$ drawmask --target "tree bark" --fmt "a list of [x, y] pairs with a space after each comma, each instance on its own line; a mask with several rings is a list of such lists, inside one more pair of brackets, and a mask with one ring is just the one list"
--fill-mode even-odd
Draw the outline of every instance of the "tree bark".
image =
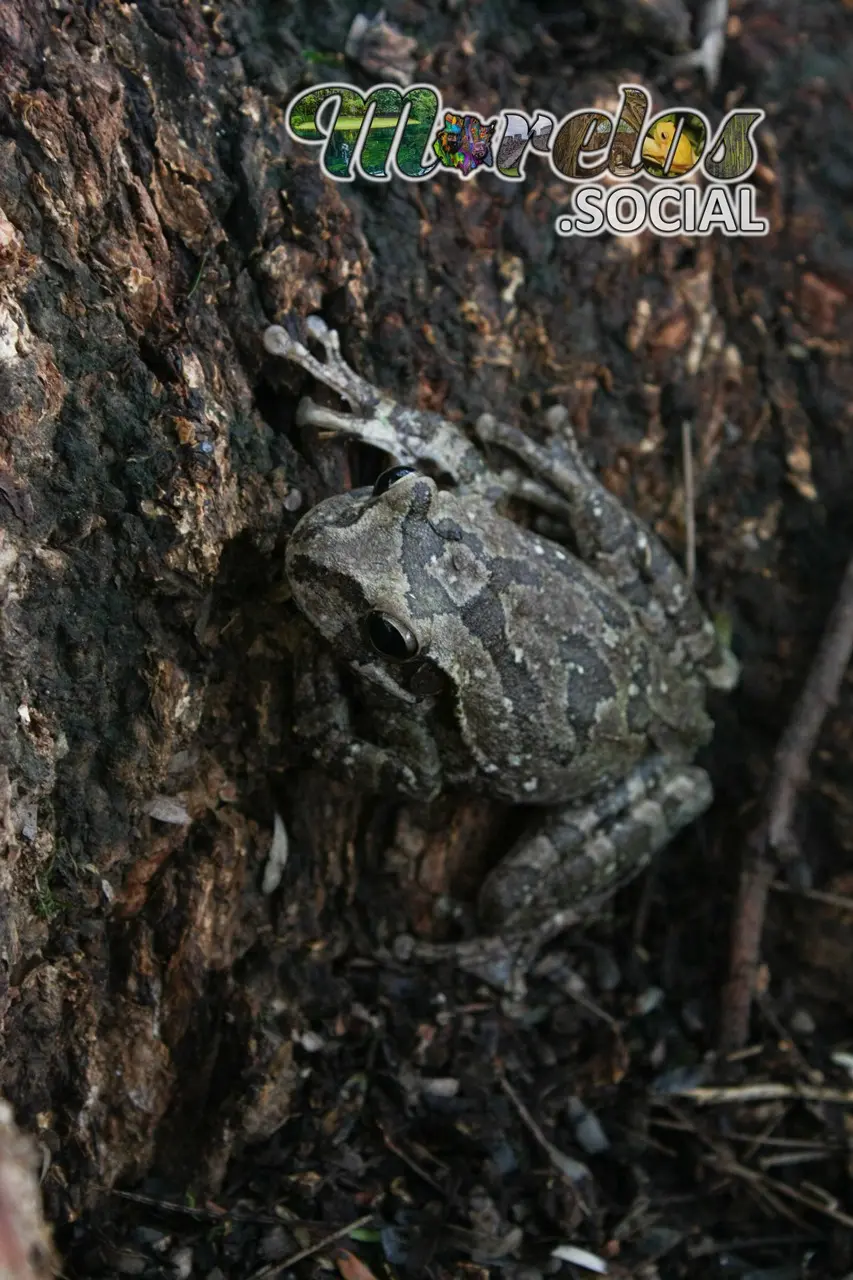
[[[46, 1190], [58, 1218], [77, 1213], [91, 1191], [145, 1170], [160, 1145], [205, 1164], [193, 1137], [203, 1111], [219, 1169], [235, 1130], [268, 1132], [286, 1115], [292, 1069], [289, 1038], [276, 1037], [252, 1059], [238, 1031], [258, 1015], [251, 984], [235, 998], [230, 971], [264, 927], [266, 907], [247, 872], [248, 851], [258, 858], [271, 839], [274, 800], [262, 781], [257, 831], [234, 804], [238, 776], [274, 780], [284, 764], [289, 631], [283, 622], [281, 548], [295, 489], [310, 497], [312, 478], [280, 430], [290, 421], [289, 370], [272, 369], [263, 415], [256, 404], [265, 323], [291, 311], [304, 315], [344, 289], [343, 313], [360, 311], [366, 248], [334, 186], [322, 180], [312, 154], [293, 154], [279, 102], [251, 88], [240, 60], [200, 4], [51, 4], [46, 0], [9, 0], [0, 7], [0, 586], [0, 776], [2, 1017], [2, 1091], [64, 1160], [47, 1175]], [[239, 1103], [256, 1072], [279, 1083], [274, 1103]], [[291, 938], [315, 932], [311, 867], [303, 918], [290, 921]], [[226, 1007], [231, 1021], [230, 1085], [217, 1083]]]

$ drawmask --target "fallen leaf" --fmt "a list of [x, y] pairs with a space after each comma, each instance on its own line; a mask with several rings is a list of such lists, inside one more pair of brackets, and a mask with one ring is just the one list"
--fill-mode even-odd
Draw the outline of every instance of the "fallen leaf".
[[178, 800], [169, 796], [158, 795], [149, 800], [144, 806], [144, 812], [149, 816], [161, 822], [176, 825], [190, 824], [192, 820], [184, 805]]

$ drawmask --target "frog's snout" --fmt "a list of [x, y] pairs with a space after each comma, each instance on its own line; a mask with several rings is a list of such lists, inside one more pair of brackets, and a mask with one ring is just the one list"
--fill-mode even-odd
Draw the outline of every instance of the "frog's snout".
[[373, 496], [381, 499], [384, 507], [402, 518], [411, 513], [425, 518], [438, 490], [436, 483], [432, 478], [410, 467], [399, 466], [382, 473], [374, 485]]

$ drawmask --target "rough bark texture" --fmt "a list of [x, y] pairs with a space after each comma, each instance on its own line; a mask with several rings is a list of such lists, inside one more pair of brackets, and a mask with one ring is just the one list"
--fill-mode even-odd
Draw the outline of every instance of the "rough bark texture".
[[[300, 156], [290, 202], [278, 195], [289, 163], [280, 107], [249, 84], [241, 62], [198, 7], [19, 4], [0, 10], [3, 92], [0, 99], [2, 539], [3, 613], [0, 731], [3, 744], [3, 1087], [27, 1121], [43, 1113], [73, 1175], [69, 1208], [85, 1197], [93, 1177], [102, 1187], [147, 1167], [169, 1111], [182, 1117], [180, 1146], [187, 1142], [223, 1045], [232, 966], [254, 940], [258, 925], [245, 929], [249, 819], [235, 804], [240, 774], [258, 779], [282, 765], [280, 689], [285, 688], [287, 630], [279, 604], [283, 498], [303, 474], [291, 447], [253, 402], [264, 316], [316, 308], [349, 281], [358, 306], [361, 242], [341, 201]], [[252, 655], [243, 606], [253, 597], [263, 623]], [[286, 1105], [287, 1041], [271, 1049]], [[162, 793], [183, 798], [172, 811], [147, 805]], [[181, 1087], [182, 1063], [193, 1073]]]
[[[550, 397], [564, 401], [607, 479], [677, 544], [683, 533], [676, 443], [683, 417], [693, 416], [700, 478], [699, 545], [705, 598], [732, 611], [745, 670], [740, 723], [725, 711], [715, 772], [720, 796], [695, 882], [720, 895], [736, 864], [737, 810], [761, 784], [774, 740], [827, 609], [849, 543], [852, 448], [849, 346], [853, 251], [845, 224], [851, 170], [841, 6], [755, 5], [744, 15], [728, 75], [754, 105], [778, 104], [763, 136], [762, 202], [775, 227], [768, 241], [557, 241], [551, 227], [570, 190], [530, 155], [527, 181], [336, 186], [322, 178], [314, 152], [287, 139], [283, 113], [293, 92], [319, 79], [306, 48], [342, 49], [355, 6], [5, 0], [0, 9], [0, 900], [1, 1090], [55, 1156], [44, 1183], [52, 1216], [65, 1222], [109, 1187], [156, 1166], [203, 1190], [219, 1187], [234, 1146], [275, 1132], [301, 1098], [293, 1036], [354, 999], [337, 959], [375, 944], [381, 889], [397, 889], [386, 932], [406, 923], [426, 933], [433, 894], [466, 883], [491, 836], [489, 806], [441, 808], [423, 839], [328, 780], [303, 771], [288, 734], [290, 655], [302, 632], [286, 598], [281, 549], [300, 510], [323, 493], [346, 452], [328, 445], [309, 466], [292, 425], [301, 375], [263, 356], [263, 326], [318, 311], [341, 329], [350, 360], [401, 399], [462, 415], [495, 408], [517, 421]], [[539, 43], [539, 12], [523, 7], [511, 20], [497, 3], [454, 16], [400, 0], [388, 17], [419, 34], [418, 78], [440, 84], [447, 104], [489, 116], [504, 106], [565, 112], [615, 97], [616, 85], [646, 77], [645, 53], [628, 56], [631, 40], [573, 46], [571, 23]], [[258, 888], [277, 807], [284, 813], [293, 843], [284, 891], [269, 903]], [[828, 162], [815, 165], [807, 137], [838, 146]], [[683, 104], [704, 106], [688, 84]]]

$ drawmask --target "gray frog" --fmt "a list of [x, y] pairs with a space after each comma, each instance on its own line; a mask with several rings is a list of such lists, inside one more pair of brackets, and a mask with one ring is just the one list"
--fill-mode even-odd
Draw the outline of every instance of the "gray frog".
[[[327, 701], [315, 756], [365, 788], [429, 801], [445, 788], [465, 786], [536, 809], [522, 838], [486, 880], [478, 899], [478, 917], [487, 932], [504, 937], [566, 927], [628, 879], [712, 802], [709, 776], [689, 762], [713, 732], [704, 705], [706, 686], [729, 691], [737, 681], [738, 665], [715, 631], [679, 567], [649, 529], [600, 484], [581, 457], [564, 409], [549, 410], [547, 446], [484, 414], [474, 428], [481, 445], [513, 464], [494, 471], [467, 435], [437, 414], [403, 408], [355, 374], [342, 360], [337, 334], [313, 316], [307, 331], [326, 350], [323, 362], [277, 325], [265, 331], [265, 349], [297, 363], [350, 404], [350, 414], [302, 400], [296, 421], [352, 436], [390, 454], [397, 463], [372, 486], [325, 499], [301, 518], [290, 538], [285, 563], [296, 604], [342, 660], [378, 693], [377, 742], [356, 738], [334, 698]], [[570, 532], [575, 551], [500, 514], [499, 507], [518, 497]]]

